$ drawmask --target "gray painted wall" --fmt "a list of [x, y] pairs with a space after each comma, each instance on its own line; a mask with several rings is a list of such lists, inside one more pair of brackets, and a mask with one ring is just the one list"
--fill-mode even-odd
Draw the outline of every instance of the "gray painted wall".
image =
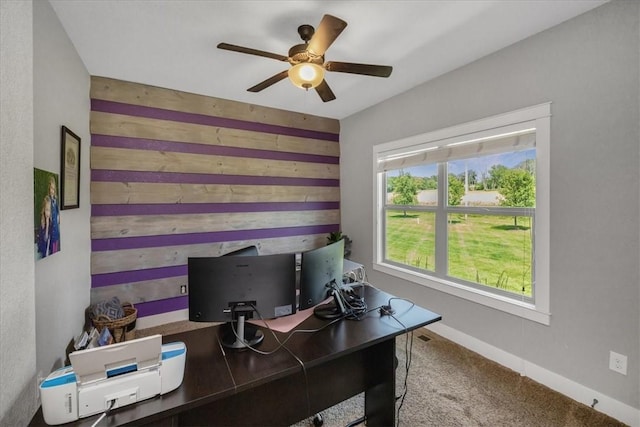
[[[635, 408], [640, 407], [639, 379], [640, 324], [639, 231], [639, 153], [640, 2], [615, 1], [520, 42], [341, 121], [341, 198], [343, 231], [354, 240], [352, 259], [365, 264], [370, 281], [394, 294], [409, 297], [417, 303], [443, 315], [443, 322], [448, 326]], [[372, 267], [373, 194], [372, 149], [374, 145], [542, 103], [552, 101], [551, 138], [551, 209], [550, 268], [552, 317], [550, 326], [544, 326], [374, 271]], [[623, 376], [608, 369], [609, 350], [628, 355], [628, 376]]]
[[35, 344], [34, 265], [33, 242], [33, 98], [32, 94], [33, 66], [31, 53], [33, 44], [32, 22], [32, 5], [30, 1], [0, 1], [0, 62], [2, 69], [0, 76], [0, 187], [0, 373], [2, 385], [0, 389], [0, 425], [24, 425], [36, 409], [35, 369], [36, 363]]
[[[6, 1], [0, 2], [2, 37], [2, 72], [0, 76], [2, 99], [0, 178], [3, 184], [0, 194], [0, 378], [0, 425], [26, 425], [38, 407], [37, 379], [63, 364], [67, 345], [82, 329], [85, 309], [89, 303], [90, 280], [89, 189], [89, 76], [48, 1]], [[60, 127], [63, 123], [82, 138], [80, 209], [61, 211], [61, 251], [34, 264], [33, 240], [33, 167], [60, 173]]]
[[84, 310], [89, 305], [90, 291], [90, 208], [89, 185], [90, 181], [89, 156], [90, 136], [89, 127], [90, 97], [90, 76], [48, 1], [35, 1], [34, 6], [34, 76], [33, 81], [34, 103], [34, 167], [60, 173], [60, 127], [65, 125], [81, 138], [80, 209], [60, 210], [61, 251], [36, 262], [35, 267], [35, 285], [37, 374], [44, 377], [53, 369], [63, 366], [67, 346], [75, 336], [81, 332], [84, 322]]

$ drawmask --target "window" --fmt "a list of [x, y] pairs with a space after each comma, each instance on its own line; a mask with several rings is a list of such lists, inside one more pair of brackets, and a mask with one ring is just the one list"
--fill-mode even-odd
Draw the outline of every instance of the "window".
[[374, 269], [479, 303], [545, 324], [549, 324], [549, 145], [550, 103], [537, 106], [397, 141], [374, 146], [376, 202]]

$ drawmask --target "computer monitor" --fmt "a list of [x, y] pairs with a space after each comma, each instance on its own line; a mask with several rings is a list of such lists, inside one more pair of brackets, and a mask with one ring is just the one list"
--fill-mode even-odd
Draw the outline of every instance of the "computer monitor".
[[254, 245], [250, 246], [249, 246], [241, 248], [225, 254], [222, 256], [258, 256], [259, 254], [257, 247]]
[[226, 347], [239, 349], [259, 344], [264, 337], [262, 331], [244, 321], [252, 318], [271, 319], [296, 313], [296, 297], [295, 254], [277, 254], [275, 255], [250, 256], [192, 257], [188, 258], [189, 310], [189, 320], [199, 322], [227, 322], [222, 342]]
[[338, 287], [342, 284], [344, 253], [344, 239], [325, 246], [302, 253], [301, 257], [299, 307], [300, 310], [316, 306], [327, 298], [332, 295], [332, 284]]

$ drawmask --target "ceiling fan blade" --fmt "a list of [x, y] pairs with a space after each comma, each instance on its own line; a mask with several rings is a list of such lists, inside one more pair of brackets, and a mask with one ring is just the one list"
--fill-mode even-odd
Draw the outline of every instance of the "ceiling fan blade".
[[331, 15], [324, 15], [314, 34], [308, 44], [307, 50], [318, 56], [322, 56], [328, 48], [336, 39], [347, 26], [346, 22], [338, 18]]
[[230, 44], [226, 43], [219, 43], [216, 47], [220, 49], [232, 51], [259, 56], [275, 59], [281, 61], [288, 61], [288, 57], [281, 55], [268, 52], [240, 46]]
[[282, 80], [288, 76], [288, 69], [281, 72], [246, 90], [252, 92], [259, 92], [276, 83]]
[[363, 74], [366, 76], [383, 77], [389, 77], [394, 68], [386, 65], [356, 64], [352, 62], [343, 62], [329, 61], [324, 64], [325, 71], [334, 71], [340, 73]]
[[390, 66], [376, 65], [352, 63], [329, 61], [324, 64], [324, 68], [328, 71], [348, 73], [381, 77], [389, 77], [393, 68]]
[[326, 82], [326, 80], [323, 80], [315, 89], [318, 94], [321, 98], [323, 102], [327, 102], [336, 99], [336, 98], [333, 92], [329, 86]]

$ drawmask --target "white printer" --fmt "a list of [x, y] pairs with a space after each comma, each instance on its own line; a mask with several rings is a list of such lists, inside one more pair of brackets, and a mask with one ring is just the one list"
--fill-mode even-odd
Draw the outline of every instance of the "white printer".
[[40, 385], [43, 416], [46, 424], [57, 425], [100, 413], [169, 392], [179, 387], [183, 380], [186, 356], [186, 345], [181, 342], [162, 344], [161, 334], [148, 337], [74, 352], [69, 355], [71, 365], [52, 372]]

